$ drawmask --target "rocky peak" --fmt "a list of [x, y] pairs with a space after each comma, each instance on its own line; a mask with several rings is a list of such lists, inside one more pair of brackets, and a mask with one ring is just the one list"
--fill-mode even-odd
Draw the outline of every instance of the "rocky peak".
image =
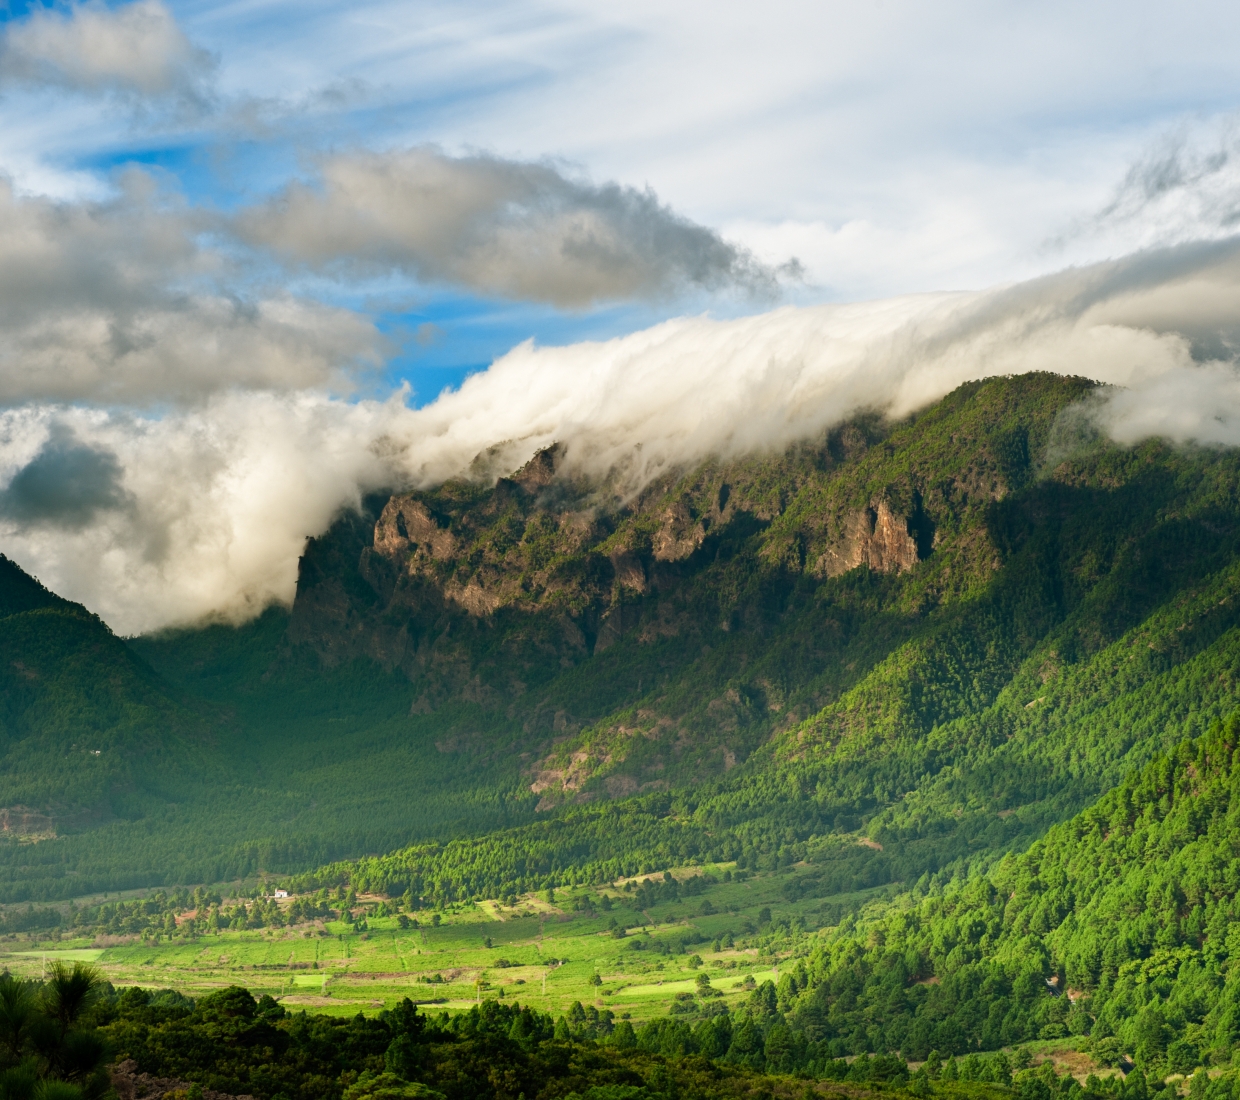
[[389, 499], [375, 525], [373, 549], [387, 557], [412, 553], [422, 548], [435, 560], [448, 560], [455, 552], [455, 540], [450, 532], [440, 525], [425, 502], [408, 495], [395, 495]]

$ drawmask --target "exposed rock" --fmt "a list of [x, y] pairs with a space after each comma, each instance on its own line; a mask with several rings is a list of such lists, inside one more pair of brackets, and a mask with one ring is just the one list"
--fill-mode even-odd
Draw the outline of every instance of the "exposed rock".
[[455, 540], [450, 532], [439, 525], [424, 502], [407, 495], [392, 496], [384, 508], [375, 526], [373, 549], [389, 558], [417, 551], [421, 546], [434, 560], [448, 560], [455, 552]]
[[829, 547], [819, 561], [819, 571], [829, 576], [838, 576], [865, 563], [873, 571], [885, 573], [901, 573], [913, 568], [920, 559], [918, 544], [913, 527], [908, 518], [893, 512], [886, 500], [881, 500], [868, 507], [853, 512], [846, 516], [843, 539], [837, 544]]
[[652, 541], [653, 557], [658, 561], [668, 562], [684, 560], [700, 547], [705, 537], [705, 529], [701, 523], [695, 523], [684, 501], [679, 501], [665, 509], [661, 516], [661, 526]]
[[112, 1086], [120, 1100], [179, 1100], [192, 1094], [206, 1100], [255, 1100], [248, 1093], [239, 1097], [205, 1088], [185, 1080], [154, 1077], [148, 1074], [138, 1072], [138, 1063], [132, 1059], [127, 1059], [110, 1068]]
[[[573, 753], [569, 759], [559, 767], [546, 767], [538, 771], [529, 789], [535, 794], [540, 794], [553, 788], [564, 793], [578, 791], [592, 773], [590, 753], [583, 751], [578, 751]], [[553, 804], [545, 796], [535, 809], [550, 808]]]
[[0, 807], [0, 832], [8, 834], [26, 836], [55, 836], [55, 820], [47, 814], [40, 813], [23, 806]]
[[510, 480], [527, 492], [534, 492], [550, 484], [563, 460], [564, 450], [561, 444], [556, 443], [539, 451], [519, 470], [511, 476]]
[[471, 614], [480, 617], [490, 614], [503, 602], [500, 592], [486, 590], [476, 579], [471, 579], [465, 586], [449, 585], [444, 587], [444, 595], [458, 604]]
[[617, 551], [611, 554], [610, 559], [614, 572], [616, 584], [643, 593], [647, 590], [647, 579], [644, 567], [639, 557], [628, 551]]

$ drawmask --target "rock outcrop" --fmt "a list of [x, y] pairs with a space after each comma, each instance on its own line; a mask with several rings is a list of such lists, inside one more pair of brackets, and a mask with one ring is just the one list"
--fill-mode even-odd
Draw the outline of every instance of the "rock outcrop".
[[873, 571], [885, 573], [902, 573], [913, 568], [921, 558], [914, 526], [908, 518], [893, 511], [886, 500], [880, 500], [849, 514], [845, 521], [843, 538], [839, 543], [828, 547], [820, 562], [820, 571], [828, 576], [837, 576], [865, 564]]
[[448, 530], [440, 526], [425, 503], [410, 495], [396, 495], [391, 498], [383, 509], [374, 531], [374, 550], [386, 556], [393, 557], [422, 551], [435, 560], [448, 560], [455, 551], [455, 540]]
[[119, 1100], [182, 1100], [189, 1097], [200, 1098], [204, 1100], [255, 1100], [249, 1095], [236, 1096], [205, 1088], [185, 1080], [157, 1077], [139, 1072], [138, 1063], [132, 1059], [127, 1059], [112, 1067], [110, 1071], [112, 1086]]

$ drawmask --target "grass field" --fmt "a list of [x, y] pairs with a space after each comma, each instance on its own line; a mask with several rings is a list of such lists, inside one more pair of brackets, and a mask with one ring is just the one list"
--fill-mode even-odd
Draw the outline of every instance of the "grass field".
[[[623, 886], [557, 892], [553, 904], [540, 896], [526, 896], [511, 907], [488, 901], [458, 905], [438, 914], [414, 913], [421, 927], [400, 929], [398, 916], [366, 917], [364, 931], [345, 921], [124, 943], [102, 946], [84, 940], [14, 941], [0, 945], [0, 964], [16, 974], [35, 977], [55, 958], [94, 962], [113, 984], [175, 989], [193, 997], [234, 983], [279, 998], [287, 1007], [334, 1014], [372, 1013], [408, 997], [434, 1010], [461, 1010], [484, 998], [509, 998], [558, 1015], [578, 1000], [639, 1022], [695, 999], [733, 1004], [758, 982], [778, 978], [779, 967], [814, 928], [837, 921], [840, 910], [858, 908], [879, 891], [787, 902], [802, 867], [740, 881], [719, 882], [690, 898], [656, 904], [638, 913]], [[698, 975], [708, 976], [712, 991], [703, 998]], [[714, 950], [730, 933], [735, 945]]]

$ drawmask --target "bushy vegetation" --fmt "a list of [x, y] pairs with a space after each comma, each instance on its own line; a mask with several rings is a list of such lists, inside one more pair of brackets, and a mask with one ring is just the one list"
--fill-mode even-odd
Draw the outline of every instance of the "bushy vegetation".
[[55, 963], [45, 979], [37, 982], [15, 979], [7, 973], [0, 974], [0, 1093], [12, 1100], [91, 1100], [109, 1092], [110, 1082], [105, 1067], [108, 1047], [95, 1026], [95, 1011], [105, 987], [98, 974], [84, 965]]
[[[120, 992], [99, 1015], [103, 1032], [118, 1052], [151, 1077], [197, 1083], [222, 1092], [251, 1094], [262, 1100], [362, 1100], [367, 1097], [472, 1100], [585, 1097], [591, 1100], [659, 1100], [831, 1095], [861, 1097], [875, 1093], [994, 1100], [1014, 1095], [1029, 1100], [1082, 1092], [1072, 1077], [1059, 1078], [1050, 1065], [1016, 1072], [1005, 1057], [940, 1061], [913, 1075], [904, 1060], [894, 1056], [814, 1062], [805, 1058], [806, 1044], [783, 1027], [763, 1027], [761, 996], [734, 1021], [726, 1012], [691, 1026], [669, 1018], [635, 1029], [625, 1021], [615, 1025], [581, 1003], [557, 1019], [526, 1007], [489, 1000], [463, 1013], [423, 1015], [410, 1000], [371, 1019], [289, 1014], [268, 996], [257, 1001], [243, 988], [230, 987], [192, 1003], [131, 988]], [[1143, 1091], [1091, 1079], [1090, 1097], [1144, 1100], [1150, 1093], [1142, 1076]]]

